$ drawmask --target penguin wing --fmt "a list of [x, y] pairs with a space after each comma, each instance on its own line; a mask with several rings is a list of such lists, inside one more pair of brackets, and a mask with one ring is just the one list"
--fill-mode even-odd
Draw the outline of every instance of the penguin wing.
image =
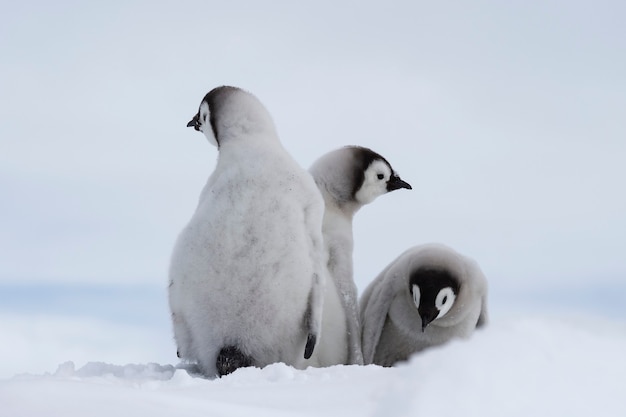
[[371, 291], [365, 293], [362, 302], [362, 346], [364, 363], [369, 364], [373, 363], [374, 357], [387, 316], [394, 297], [394, 288], [393, 284], [386, 276], [382, 276], [372, 283]]
[[476, 296], [480, 296], [480, 313], [477, 321], [476, 328], [484, 327], [488, 322], [488, 310], [487, 306], [488, 286], [487, 280], [479, 265], [475, 260], [465, 257], [467, 276], [472, 286], [474, 286], [476, 290]]
[[488, 296], [484, 295], [483, 295], [481, 299], [481, 310], [477, 323], [476, 327], [479, 328], [484, 327], [488, 322], [487, 298], [487, 297]]
[[311, 287], [309, 294], [303, 323], [307, 335], [307, 339], [304, 352], [304, 358], [309, 359], [312, 355], [321, 331], [322, 325], [322, 316], [324, 297], [324, 291], [328, 273], [322, 231], [322, 222], [324, 210], [324, 205], [322, 197], [312, 179], [309, 177], [311, 182], [312, 200], [304, 209], [305, 219], [305, 223], [309, 232], [311, 254], [313, 262], [313, 269]]
[[359, 300], [360, 309], [361, 313], [361, 323], [364, 319], [364, 307], [369, 304], [369, 301], [373, 294], [378, 293], [382, 281], [384, 281], [389, 271], [400, 258], [400, 257], [393, 262], [386, 266], [370, 284], [365, 290], [361, 296]]
[[304, 317], [304, 326], [307, 333], [307, 339], [305, 347], [304, 356], [305, 359], [309, 359], [312, 355], [320, 333], [321, 331], [321, 320], [323, 304], [323, 295], [324, 281], [323, 277], [314, 272], [312, 286], [308, 298], [306, 311]]

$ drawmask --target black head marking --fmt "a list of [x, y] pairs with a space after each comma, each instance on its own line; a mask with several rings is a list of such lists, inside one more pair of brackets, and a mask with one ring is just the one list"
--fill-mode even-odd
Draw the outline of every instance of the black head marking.
[[[368, 148], [356, 146], [353, 146], [354, 169], [348, 174], [352, 176], [351, 181], [353, 185], [351, 192], [351, 197], [356, 199], [356, 194], [360, 189], [362, 187], [365, 180], [365, 172], [372, 163], [377, 160], [381, 161], [388, 166], [391, 176], [387, 183], [387, 187], [386, 188], [388, 192], [402, 188], [412, 189], [411, 185], [401, 179], [394, 171], [390, 163], [381, 155]], [[378, 179], [383, 179], [379, 175]]]
[[409, 284], [409, 292], [414, 297], [413, 290], [414, 285], [418, 286], [420, 291], [418, 311], [422, 320], [422, 330], [439, 315], [439, 311], [436, 306], [436, 298], [440, 291], [447, 287], [451, 288], [455, 296], [459, 294], [460, 286], [458, 279], [447, 270], [435, 268], [419, 268], [410, 275]]
[[[216, 120], [220, 113], [224, 99], [227, 95], [240, 90], [239, 88], [230, 86], [221, 86], [213, 89], [206, 94], [201, 102], [200, 106], [206, 102], [209, 109], [210, 124], [214, 134], [214, 136], [219, 146], [219, 137]], [[206, 120], [200, 120], [200, 109], [187, 125], [187, 127], [192, 127], [197, 131], [199, 131], [200, 125], [206, 123]]]
[[366, 147], [355, 146], [353, 147], [354, 153], [353, 152], [354, 160], [354, 169], [348, 174], [352, 176], [351, 181], [353, 185], [351, 192], [351, 197], [356, 199], [356, 194], [362, 186], [365, 179], [365, 172], [370, 165], [376, 160], [381, 160], [388, 166], [391, 172], [394, 171], [388, 161], [381, 155]]

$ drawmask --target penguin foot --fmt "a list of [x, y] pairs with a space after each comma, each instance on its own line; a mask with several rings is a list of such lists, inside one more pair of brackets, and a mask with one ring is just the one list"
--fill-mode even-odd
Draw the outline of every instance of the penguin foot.
[[216, 364], [219, 377], [232, 373], [239, 368], [253, 366], [253, 362], [252, 358], [246, 355], [235, 346], [228, 346], [221, 349], [217, 357]]

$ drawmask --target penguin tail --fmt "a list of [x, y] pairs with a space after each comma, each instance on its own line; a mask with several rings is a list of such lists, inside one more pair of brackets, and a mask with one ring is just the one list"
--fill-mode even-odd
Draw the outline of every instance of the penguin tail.
[[216, 364], [217, 371], [220, 377], [231, 373], [239, 368], [253, 366], [253, 361], [251, 357], [245, 354], [235, 346], [226, 346], [221, 349], [217, 357]]

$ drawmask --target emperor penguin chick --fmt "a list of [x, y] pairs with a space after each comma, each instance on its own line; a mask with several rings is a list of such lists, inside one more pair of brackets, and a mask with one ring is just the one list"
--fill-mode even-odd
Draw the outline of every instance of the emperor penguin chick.
[[400, 178], [386, 159], [370, 149], [356, 146], [348, 146], [330, 152], [319, 158], [309, 170], [324, 197], [325, 209], [323, 228], [324, 241], [328, 252], [328, 265], [331, 279], [326, 286], [322, 326], [322, 338], [315, 356], [321, 366], [340, 364], [363, 364], [361, 345], [357, 290], [353, 277], [353, 237], [352, 224], [354, 215], [361, 207], [388, 192], [402, 188], [411, 189], [411, 186]]
[[411, 354], [433, 346], [441, 345], [454, 338], [468, 338], [476, 328], [485, 325], [487, 321], [487, 281], [476, 262], [443, 245], [428, 244], [413, 247], [405, 252], [383, 270], [380, 274], [366, 289], [361, 298], [362, 340], [365, 363], [391, 366], [400, 361], [407, 360]]
[[211, 144], [217, 146], [219, 152], [215, 169], [201, 193], [196, 211], [178, 237], [172, 255], [170, 268], [169, 301], [179, 358], [197, 363], [202, 372], [208, 376], [223, 375], [245, 366], [261, 367], [278, 361], [300, 368], [311, 355], [320, 336], [323, 294], [327, 272], [322, 233], [324, 202], [311, 176], [294, 161], [280, 143], [270, 114], [255, 96], [236, 87], [219, 87], [210, 91], [201, 102], [197, 113], [187, 126], [203, 133]]

